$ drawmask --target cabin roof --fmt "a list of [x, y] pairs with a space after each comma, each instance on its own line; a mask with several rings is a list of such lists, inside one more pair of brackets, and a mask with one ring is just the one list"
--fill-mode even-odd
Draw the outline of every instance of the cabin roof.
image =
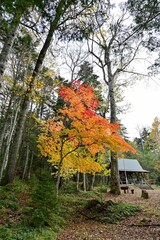
[[140, 164], [137, 159], [118, 159], [118, 167], [119, 171], [132, 172], [149, 172], [146, 170], [144, 170]]

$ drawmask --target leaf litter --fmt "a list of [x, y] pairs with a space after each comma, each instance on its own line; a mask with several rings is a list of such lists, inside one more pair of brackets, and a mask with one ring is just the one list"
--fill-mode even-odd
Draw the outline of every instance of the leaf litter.
[[134, 194], [128, 193], [127, 194], [123, 193], [119, 196], [114, 196], [106, 192], [105, 201], [111, 201], [115, 203], [119, 203], [119, 202], [136, 205], [141, 207], [142, 211], [135, 212], [135, 214], [123, 220], [120, 219], [118, 222], [113, 223], [103, 222], [96, 219], [96, 218], [92, 219], [86, 215], [86, 211], [83, 213], [77, 212], [77, 216], [70, 220], [68, 224], [56, 238], [56, 240], [160, 240], [160, 189], [149, 190], [149, 199], [141, 199], [141, 190], [136, 187]]

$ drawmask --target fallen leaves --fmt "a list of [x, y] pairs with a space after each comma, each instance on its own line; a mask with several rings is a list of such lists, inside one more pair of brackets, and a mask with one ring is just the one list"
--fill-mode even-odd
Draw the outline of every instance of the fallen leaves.
[[[145, 200], [141, 198], [141, 189], [135, 189], [135, 194], [121, 194], [120, 196], [116, 197], [110, 194], [106, 193], [106, 200], [121, 201], [128, 203], [140, 205], [144, 209], [143, 212], [135, 213], [137, 214], [125, 220], [116, 224], [106, 224], [91, 220], [87, 220], [80, 218], [79, 220], [72, 222], [72, 220], [67, 228], [63, 229], [63, 233], [57, 236], [56, 240], [115, 240], [160, 240], [160, 227], [155, 225], [160, 223], [160, 190], [151, 190], [149, 193], [149, 199]], [[144, 219], [153, 224], [153, 226], [142, 227], [136, 226], [131, 226], [131, 224], [136, 224], [140, 223]]]

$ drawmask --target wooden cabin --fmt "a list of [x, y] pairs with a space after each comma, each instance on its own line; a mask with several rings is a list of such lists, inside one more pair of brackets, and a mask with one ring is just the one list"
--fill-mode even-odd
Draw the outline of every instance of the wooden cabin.
[[146, 184], [146, 176], [145, 176], [149, 171], [143, 169], [141, 165], [140, 164], [137, 159], [118, 159], [118, 165], [120, 181], [120, 184], [132, 184], [141, 185]]

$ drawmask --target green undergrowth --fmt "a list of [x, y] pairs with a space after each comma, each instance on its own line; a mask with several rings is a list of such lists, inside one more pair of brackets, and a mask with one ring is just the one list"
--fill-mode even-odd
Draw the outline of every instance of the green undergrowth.
[[[67, 224], [68, 220], [74, 220], [82, 217], [82, 213], [85, 213], [85, 218], [89, 218], [105, 222], [115, 222], [133, 214], [138, 210], [138, 207], [127, 205], [122, 203], [116, 204], [105, 205], [104, 199], [105, 193], [106, 195], [105, 189], [97, 188], [93, 191], [75, 191], [75, 188], [71, 189], [71, 187], [67, 193], [67, 189], [57, 197], [56, 192], [55, 185], [52, 178], [46, 174], [42, 174], [38, 177], [32, 177], [31, 181], [25, 182], [17, 179], [14, 183], [6, 186], [0, 186], [0, 240], [53, 240], [60, 230]], [[96, 204], [91, 207], [91, 202]]]
[[17, 180], [12, 184], [5, 186], [0, 186], [0, 239], [5, 240], [29, 240], [54, 239], [54, 237], [61, 227], [64, 226], [66, 220], [64, 214], [63, 216], [61, 205], [56, 196], [55, 186], [51, 177], [44, 174], [38, 178], [32, 178], [28, 183], [18, 180]]
[[65, 201], [66, 207], [68, 204], [68, 211], [70, 208], [73, 209], [74, 207], [77, 214], [73, 214], [73, 217], [78, 217], [81, 215], [86, 219], [90, 219], [106, 223], [113, 223], [124, 220], [125, 219], [131, 216], [136, 214], [137, 212], [141, 211], [141, 207], [136, 205], [128, 204], [121, 202], [105, 201], [105, 197], [107, 192], [107, 187], [102, 184], [99, 185], [99, 186], [95, 188], [91, 191], [87, 191], [85, 192], [81, 190], [79, 191], [75, 191], [75, 193], [71, 192], [67, 194], [66, 190], [64, 195], [61, 195], [61, 200], [62, 198], [66, 199], [66, 203]]
[[86, 206], [83, 211], [83, 215], [88, 219], [90, 219], [102, 222], [109, 223], [113, 223], [124, 220], [124, 219], [133, 215], [137, 212], [141, 211], [141, 209], [139, 206], [135, 205], [128, 204], [120, 202], [114, 202], [110, 200], [105, 202], [101, 202], [97, 200], [90, 200]]
[[142, 211], [141, 207], [136, 205], [129, 204], [121, 202], [114, 202], [110, 200], [109, 201], [105, 201], [105, 195], [106, 193], [101, 194], [103, 193], [97, 189], [93, 191], [88, 191], [86, 192], [80, 191], [75, 194], [69, 194], [61, 195], [61, 200], [63, 200], [63, 208], [64, 206], [67, 210], [68, 208], [68, 213], [73, 211], [72, 216], [72, 218], [76, 218], [83, 217], [88, 220], [93, 220], [106, 223], [113, 223], [121, 221], [129, 217], [134, 215], [138, 212]]

